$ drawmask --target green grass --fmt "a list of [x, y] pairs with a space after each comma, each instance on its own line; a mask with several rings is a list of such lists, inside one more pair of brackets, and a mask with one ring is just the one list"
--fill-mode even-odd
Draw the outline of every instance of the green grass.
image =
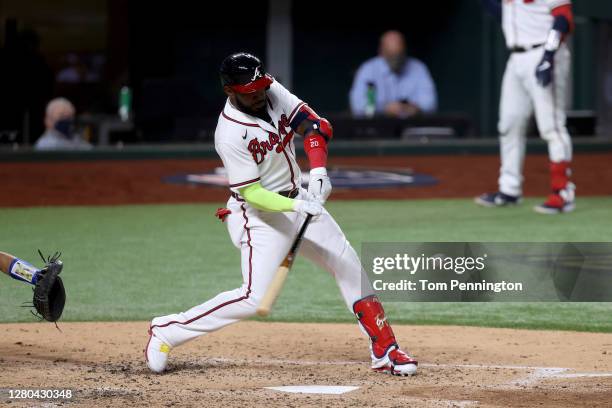
[[[0, 209], [0, 249], [40, 265], [36, 248], [49, 252], [62, 249], [65, 266], [63, 276], [69, 296], [63, 320], [72, 321], [121, 320], [148, 320], [153, 316], [184, 310], [224, 291], [240, 285], [239, 254], [230, 242], [225, 226], [212, 216], [218, 205], [201, 205], [173, 205]], [[532, 212], [530, 207], [539, 201], [529, 200], [521, 207], [502, 209], [477, 208], [470, 200], [431, 200], [331, 202], [327, 205], [359, 253], [363, 241], [542, 241], [612, 241], [612, 198], [581, 198], [576, 212], [560, 216], [543, 216]], [[387, 303], [386, 307], [391, 320], [397, 323], [444, 324], [557, 329], [612, 332], [612, 303]], [[332, 277], [303, 260], [298, 259], [273, 313], [272, 320], [287, 321], [353, 321], [342, 300]], [[0, 322], [33, 321], [28, 311], [17, 306], [32, 297], [29, 286], [6, 277], [0, 279]]]

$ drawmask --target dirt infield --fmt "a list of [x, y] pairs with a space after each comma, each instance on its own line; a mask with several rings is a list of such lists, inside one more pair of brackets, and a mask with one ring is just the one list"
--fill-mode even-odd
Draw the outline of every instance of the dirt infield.
[[[396, 326], [396, 334], [403, 344], [410, 347], [421, 362], [418, 376], [404, 378], [375, 373], [368, 369], [367, 342], [354, 324], [310, 324], [243, 322], [196, 340], [172, 351], [168, 373], [161, 375], [150, 374], [145, 364], [142, 351], [147, 340], [147, 322], [122, 323], [63, 323], [60, 332], [50, 324], [0, 324], [1, 406], [55, 406], [39, 400], [8, 400], [8, 389], [37, 388], [73, 390], [74, 396], [71, 400], [56, 401], [69, 406], [110, 406], [287, 407], [291, 406], [416, 407], [578, 407], [609, 407], [612, 400], [612, 334], [538, 331], [462, 327]], [[287, 385], [351, 385], [360, 388], [343, 395], [290, 394], [263, 388]]]
[[[3, 186], [0, 202], [0, 207], [60, 205], [108, 205], [131, 204], [216, 202], [222, 203], [227, 200], [228, 192], [226, 188], [175, 185], [162, 182], [163, 177], [177, 174], [209, 171], [222, 164], [217, 160], [110, 160], [102, 161], [31, 163], [0, 163], [0, 176]], [[419, 156], [332, 158], [330, 166], [374, 166], [380, 168], [411, 168], [416, 172], [432, 175], [440, 181], [437, 185], [386, 189], [335, 190], [331, 199], [391, 199], [473, 197], [487, 191], [495, 191], [500, 159], [495, 155]], [[578, 196], [612, 195], [612, 153], [576, 155], [573, 165]], [[548, 192], [548, 158], [543, 155], [529, 155], [525, 164], [526, 179], [524, 189], [526, 196], [545, 196]]]

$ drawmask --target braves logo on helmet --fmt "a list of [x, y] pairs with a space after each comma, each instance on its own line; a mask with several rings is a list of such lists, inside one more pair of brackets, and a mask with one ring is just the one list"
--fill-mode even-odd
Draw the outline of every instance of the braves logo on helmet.
[[263, 75], [260, 71], [260, 67], [258, 65], [255, 69], [253, 76], [251, 79], [251, 81], [254, 81], [259, 78], [263, 77]]

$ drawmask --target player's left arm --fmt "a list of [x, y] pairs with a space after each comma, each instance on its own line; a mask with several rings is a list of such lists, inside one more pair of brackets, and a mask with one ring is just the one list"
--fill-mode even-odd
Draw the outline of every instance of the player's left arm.
[[435, 84], [428, 68], [423, 62], [417, 60], [413, 62], [414, 82], [416, 83], [416, 87], [411, 98], [409, 98], [410, 102], [418, 108], [418, 113], [420, 112], [428, 114], [433, 113], [437, 110], [437, 94]]
[[328, 153], [327, 146], [333, 136], [333, 128], [327, 119], [321, 117], [312, 109], [308, 105], [303, 104], [294, 116], [290, 123], [291, 128], [297, 133], [303, 136], [304, 142], [304, 148], [310, 164], [310, 178], [308, 188], [308, 192], [311, 197], [323, 204], [331, 194], [332, 186], [326, 170]]
[[550, 13], [554, 16], [553, 24], [547, 38], [544, 48], [544, 53], [542, 58], [536, 69], [536, 77], [539, 84], [544, 87], [548, 86], [553, 81], [554, 59], [554, 55], [568, 35], [574, 30], [574, 24], [572, 8], [570, 1], [563, 2], [553, 0], [548, 2], [553, 6]]

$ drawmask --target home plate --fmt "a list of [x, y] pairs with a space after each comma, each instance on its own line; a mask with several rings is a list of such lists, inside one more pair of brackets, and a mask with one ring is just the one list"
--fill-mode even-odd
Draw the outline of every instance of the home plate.
[[313, 385], [308, 385], [306, 386], [288, 386], [268, 387], [264, 387], [267, 389], [284, 392], [293, 393], [321, 394], [332, 394], [336, 395], [343, 394], [360, 388], [356, 386], [335, 386]]

